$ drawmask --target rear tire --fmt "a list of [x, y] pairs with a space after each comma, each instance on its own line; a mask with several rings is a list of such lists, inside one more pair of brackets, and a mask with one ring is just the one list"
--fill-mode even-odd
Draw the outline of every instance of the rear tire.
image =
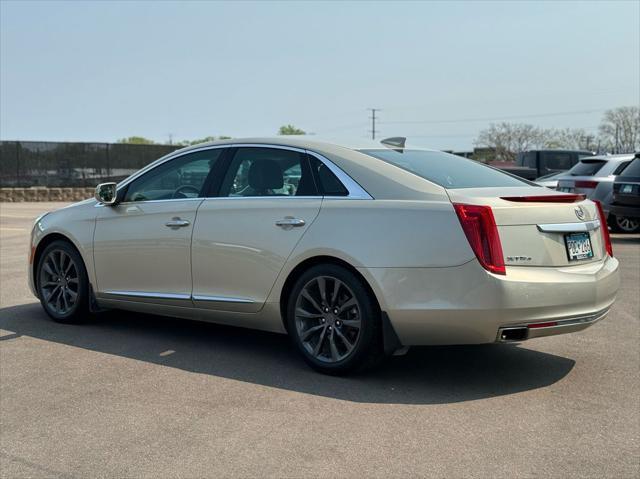
[[618, 233], [622, 233], [631, 234], [640, 233], [640, 218], [633, 218], [611, 215], [610, 214], [609, 222], [611, 227], [614, 232]]
[[89, 303], [89, 284], [86, 269], [80, 255], [72, 245], [66, 241], [58, 240], [48, 245], [40, 256], [36, 271], [37, 290], [40, 301], [45, 311], [55, 322], [75, 324], [82, 322], [90, 316]]
[[298, 278], [287, 300], [287, 320], [289, 335], [307, 363], [316, 370], [327, 374], [338, 375], [364, 370], [375, 366], [384, 358], [382, 344], [380, 312], [377, 303], [360, 279], [347, 269], [334, 264], [325, 264], [312, 267]]

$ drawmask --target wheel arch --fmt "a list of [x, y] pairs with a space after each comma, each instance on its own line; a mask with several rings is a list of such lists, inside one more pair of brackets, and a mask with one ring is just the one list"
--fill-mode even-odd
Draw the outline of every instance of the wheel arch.
[[36, 247], [33, 257], [33, 263], [31, 264], [33, 283], [37, 292], [38, 288], [38, 279], [37, 268], [43, 252], [49, 245], [56, 241], [64, 241], [74, 248], [84, 263], [85, 270], [87, 270], [86, 262], [80, 250], [71, 238], [59, 232], [51, 232], [41, 238]]
[[289, 273], [281, 288], [279, 301], [281, 320], [285, 329], [288, 332], [287, 320], [286, 319], [287, 301], [290, 293], [297, 280], [302, 274], [312, 267], [323, 264], [331, 264], [343, 267], [349, 271], [357, 277], [374, 300], [378, 313], [382, 310], [380, 301], [369, 282], [358, 269], [346, 261], [337, 257], [328, 255], [319, 255], [305, 259], [295, 266]]

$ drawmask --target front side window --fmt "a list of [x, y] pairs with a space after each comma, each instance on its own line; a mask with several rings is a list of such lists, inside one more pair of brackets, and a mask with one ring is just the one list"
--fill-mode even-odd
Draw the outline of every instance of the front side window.
[[317, 192], [310, 168], [305, 156], [298, 152], [283, 149], [252, 147], [243, 147], [238, 149], [230, 165], [221, 187], [220, 196], [241, 197], [272, 196], [316, 196]]
[[412, 150], [377, 149], [373, 150], [360, 150], [361, 152], [384, 161], [415, 174], [445, 188], [451, 189], [460, 188], [495, 187], [524, 186], [533, 184], [526, 181], [469, 159], [438, 151], [420, 150]]
[[163, 164], [146, 173], [128, 185], [124, 201], [129, 202], [157, 200], [195, 198], [200, 196], [206, 180], [210, 172], [222, 154], [223, 149], [218, 148], [196, 152], [178, 157]]

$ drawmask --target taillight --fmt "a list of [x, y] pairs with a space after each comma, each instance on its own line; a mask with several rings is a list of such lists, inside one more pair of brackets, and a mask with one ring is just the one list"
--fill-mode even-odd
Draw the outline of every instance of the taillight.
[[609, 256], [613, 257], [613, 250], [607, 222], [602, 206], [600, 201], [594, 200], [597, 207], [598, 212], [600, 221], [600, 226], [602, 233], [603, 239], [607, 253]]
[[506, 275], [503, 253], [497, 227], [495, 221], [491, 208], [487, 206], [460, 204], [453, 203], [453, 205], [468, 241], [478, 260], [485, 269], [493, 273], [497, 274]]
[[598, 182], [594, 181], [578, 180], [579, 181], [575, 181], [575, 187], [578, 188], [594, 189], [598, 186]]

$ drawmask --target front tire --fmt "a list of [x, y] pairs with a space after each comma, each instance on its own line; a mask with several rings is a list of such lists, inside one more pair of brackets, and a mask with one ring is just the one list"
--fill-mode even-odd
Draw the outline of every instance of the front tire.
[[89, 316], [89, 283], [83, 260], [75, 248], [66, 241], [55, 241], [48, 245], [40, 256], [36, 272], [38, 295], [45, 312], [55, 321], [63, 323], [80, 323]]
[[355, 371], [360, 371], [376, 365], [383, 357], [380, 312], [376, 302], [360, 279], [348, 270], [338, 265], [328, 264], [314, 266], [300, 276], [292, 289], [287, 302], [287, 320], [289, 333], [296, 347], [310, 366], [318, 371], [329, 374], [344, 374]]

